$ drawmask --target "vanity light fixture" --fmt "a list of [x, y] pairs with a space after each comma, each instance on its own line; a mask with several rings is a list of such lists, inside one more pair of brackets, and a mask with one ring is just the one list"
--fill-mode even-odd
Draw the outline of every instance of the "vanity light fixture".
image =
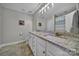
[[[46, 11], [53, 7], [54, 7], [54, 3], [49, 3], [47, 4], [39, 10], [39, 14], [40, 12], [41, 14], [46, 13]], [[51, 6], [50, 7], [50, 5], [51, 5]]]
[[45, 5], [41, 10], [43, 10], [51, 3], [49, 3]]
[[44, 12], [46, 12], [46, 8], [45, 7]]
[[49, 10], [49, 6], [47, 6], [47, 10]]
[[43, 15], [43, 10], [41, 12]]
[[[41, 12], [42, 14], [47, 11], [43, 10], [46, 9], [46, 6], [47, 8], [50, 3], [49, 3], [47, 4], [43, 7], [41, 7], [43, 8], [39, 10], [39, 14]], [[44, 12], [43, 13], [43, 11], [44, 11]]]
[[54, 3], [51, 3], [53, 8], [54, 4]]

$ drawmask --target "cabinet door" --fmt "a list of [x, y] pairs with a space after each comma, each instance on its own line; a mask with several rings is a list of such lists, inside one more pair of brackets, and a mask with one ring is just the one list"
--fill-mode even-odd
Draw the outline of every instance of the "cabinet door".
[[46, 47], [46, 41], [44, 39], [38, 38], [37, 37], [37, 41], [41, 46]]
[[41, 46], [37, 41], [37, 56], [45, 56], [45, 47]]
[[51, 55], [60, 56], [65, 56], [69, 55], [68, 52], [67, 52], [60, 47], [54, 44], [47, 42], [47, 51], [49, 51], [53, 54]]
[[54, 56], [50, 51], [46, 51], [46, 56]]
[[2, 42], [2, 35], [1, 32], [2, 34], [1, 29], [1, 15], [0, 17], [0, 45]]
[[33, 37], [30, 33], [29, 44], [29, 45], [32, 50], [32, 41]]
[[40, 38], [37, 38], [36, 41], [37, 47], [36, 45], [37, 51], [37, 56], [45, 56], [46, 54], [46, 41]]
[[33, 53], [36, 57], [36, 36], [34, 36], [34, 39], [33, 37], [32, 42]]

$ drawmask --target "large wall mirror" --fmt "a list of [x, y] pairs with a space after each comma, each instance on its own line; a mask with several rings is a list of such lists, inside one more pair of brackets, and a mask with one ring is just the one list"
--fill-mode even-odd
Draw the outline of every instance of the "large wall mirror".
[[61, 16], [55, 16], [55, 33], [58, 35], [62, 34], [66, 36], [67, 34], [67, 36], [71, 36], [74, 37], [72, 36], [79, 37], [79, 11], [78, 10], [74, 10], [76, 11], [73, 11], [65, 15]]

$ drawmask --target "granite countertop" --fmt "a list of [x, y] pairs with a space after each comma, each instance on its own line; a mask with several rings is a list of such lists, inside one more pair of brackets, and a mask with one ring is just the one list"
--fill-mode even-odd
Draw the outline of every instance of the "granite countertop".
[[[46, 33], [45, 32], [30, 32], [32, 34], [36, 35], [37, 36], [41, 38], [44, 39], [52, 43], [58, 44], [56, 44], [76, 53], [78, 53], [79, 52], [79, 49], [78, 48], [79, 48], [78, 44], [79, 45], [79, 41], [78, 41], [78, 38], [74, 38], [69, 36], [55, 36], [54, 34]], [[76, 40], [75, 39], [76, 39]], [[78, 51], [77, 51], [78, 50]]]

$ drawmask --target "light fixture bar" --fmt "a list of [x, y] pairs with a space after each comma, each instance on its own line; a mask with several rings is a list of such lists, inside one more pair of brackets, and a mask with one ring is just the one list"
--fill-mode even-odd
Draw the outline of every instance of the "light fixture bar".
[[51, 3], [46, 4], [43, 8], [42, 6], [42, 9], [38, 12], [41, 12]]

